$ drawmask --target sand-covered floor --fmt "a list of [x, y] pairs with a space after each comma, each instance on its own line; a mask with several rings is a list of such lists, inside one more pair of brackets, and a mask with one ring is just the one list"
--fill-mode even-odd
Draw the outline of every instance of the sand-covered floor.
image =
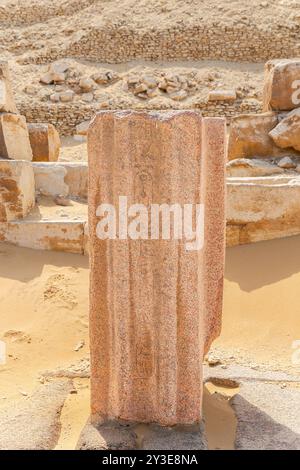
[[[30, 394], [42, 382], [46, 380], [42, 374], [44, 370], [52, 371], [58, 368], [67, 368], [88, 358], [88, 284], [89, 270], [87, 257], [62, 253], [36, 251], [15, 247], [1, 243], [0, 250], [0, 338], [7, 346], [7, 363], [0, 366], [0, 407], [6, 407], [16, 400], [30, 400]], [[212, 353], [225, 367], [230, 364], [243, 364], [257, 369], [280, 370], [296, 374], [300, 372], [300, 366], [292, 364], [292, 343], [300, 339], [299, 287], [300, 283], [300, 236], [227, 249], [224, 300], [223, 329], [221, 337], [213, 344]], [[216, 389], [214, 385], [206, 384], [204, 410], [210, 448], [232, 448], [235, 430], [234, 414], [227, 400], [236, 390]], [[67, 399], [61, 415], [62, 429], [57, 449], [74, 448], [80, 432], [89, 415], [89, 380], [84, 377], [74, 379], [74, 389]]]

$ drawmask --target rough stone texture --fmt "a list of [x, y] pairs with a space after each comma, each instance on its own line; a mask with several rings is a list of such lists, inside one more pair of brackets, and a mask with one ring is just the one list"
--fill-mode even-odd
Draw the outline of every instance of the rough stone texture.
[[18, 161], [4, 160], [0, 159], [0, 222], [7, 222], [15, 219], [24, 218], [35, 205], [34, 177], [33, 170], [30, 163], [25, 161]]
[[[193, 112], [151, 113], [128, 112], [103, 112], [96, 115], [88, 133], [89, 171], [89, 218], [91, 274], [90, 316], [91, 326], [91, 358], [92, 416], [94, 421], [115, 418], [128, 421], [151, 422], [167, 425], [197, 423], [201, 418], [202, 378], [201, 359], [213, 339], [220, 333], [224, 258], [224, 208], [225, 124], [223, 119], [205, 119]], [[113, 203], [117, 208], [119, 195], [128, 195], [130, 203], [205, 203], [205, 218], [204, 249], [187, 252], [183, 240], [99, 240], [96, 234], [97, 223], [96, 210], [100, 203]]]
[[137, 448], [136, 435], [131, 427], [114, 422], [108, 422], [101, 425], [96, 425], [89, 423], [85, 426], [79, 438], [76, 448], [79, 450], [132, 450]]
[[276, 113], [268, 112], [267, 113], [256, 115], [240, 115], [233, 118], [231, 122], [228, 146], [228, 160], [239, 158], [266, 157], [279, 155], [283, 150], [278, 149], [269, 135], [269, 132], [278, 124], [278, 118]]
[[32, 165], [34, 173], [35, 185], [36, 191], [42, 195], [49, 196], [57, 196], [55, 195], [67, 196], [69, 193], [69, 188], [65, 181], [65, 177], [67, 172], [64, 166], [56, 163], [38, 162], [34, 162]]
[[63, 164], [66, 171], [65, 182], [69, 188], [69, 195], [73, 197], [77, 197], [83, 199], [87, 199], [88, 195], [88, 166], [87, 162], [69, 162]]
[[144, 434], [142, 441], [142, 449], [147, 450], [207, 450], [208, 447], [203, 424], [202, 422], [200, 426], [187, 427], [177, 426], [170, 428], [153, 425], [149, 425]]
[[281, 168], [276, 165], [269, 162], [265, 160], [257, 159], [252, 159], [240, 158], [229, 161], [226, 165], [226, 170], [227, 176], [239, 177], [264, 176], [268, 176], [276, 174], [280, 174], [284, 173], [284, 169]]
[[60, 419], [60, 413], [66, 398], [72, 388], [72, 382], [69, 380], [60, 380], [39, 387], [28, 400], [24, 399], [20, 399], [14, 406], [0, 410], [0, 426], [1, 430], [0, 437], [0, 450], [52, 450], [55, 446], [59, 438], [61, 426]]
[[208, 100], [211, 101], [225, 101], [223, 102], [229, 101], [233, 101], [237, 98], [236, 91], [234, 90], [227, 90], [221, 89], [218, 89], [211, 91], [209, 94]]
[[[53, 124], [57, 129], [61, 135], [71, 135], [76, 133], [76, 126], [85, 120], [93, 118], [94, 114], [101, 109], [127, 109], [130, 107], [142, 108], [140, 103], [131, 102], [129, 107], [127, 101], [114, 100], [113, 97], [103, 103], [99, 102], [93, 103], [67, 103], [59, 102], [59, 103], [28, 101], [25, 96], [19, 97], [18, 106], [19, 110], [26, 118], [28, 122], [48, 122]], [[233, 102], [223, 101], [208, 101], [206, 99], [197, 100], [190, 102], [176, 102], [176, 109], [197, 109], [205, 117], [214, 117], [218, 116], [227, 118], [229, 122], [232, 117], [242, 113], [259, 113], [263, 109], [260, 101], [253, 99], [249, 99], [237, 100]], [[143, 109], [161, 110], [162, 106], [161, 100], [155, 104], [155, 101], [146, 102], [142, 102]], [[174, 109], [174, 102], [170, 101], [164, 105], [164, 109]]]
[[239, 244], [250, 243], [257, 241], [289, 236], [299, 234], [300, 232], [300, 212], [299, 208], [300, 188], [300, 176], [275, 176], [273, 177], [246, 177], [242, 178], [234, 177], [227, 178], [227, 245], [231, 246]]
[[88, 166], [87, 162], [34, 162], [32, 163], [35, 179], [35, 189], [41, 194], [47, 196], [53, 196], [60, 195], [64, 196], [68, 195], [72, 197], [83, 199], [87, 199], [88, 191]]
[[280, 60], [275, 60], [267, 62], [265, 66], [265, 83], [263, 96], [264, 96], [263, 108], [266, 112], [268, 110], [285, 111], [291, 110], [300, 106], [300, 91], [296, 91], [300, 89], [300, 59], [282, 59]]
[[60, 251], [72, 253], [84, 254], [84, 229], [85, 221], [81, 220], [53, 220], [49, 221], [45, 220], [29, 220], [25, 219], [21, 221], [15, 221], [7, 223], [0, 223], [0, 241], [5, 241], [15, 245], [34, 249]]
[[12, 91], [11, 86], [10, 76], [7, 62], [0, 60], [0, 112], [17, 113], [17, 109], [14, 100]]
[[25, 118], [24, 116], [8, 113], [0, 114], [0, 158], [6, 158], [18, 160], [25, 160], [32, 161], [32, 152], [30, 144], [28, 131]]
[[300, 389], [290, 386], [283, 388], [276, 384], [268, 383], [252, 382], [243, 384], [239, 393], [233, 397], [231, 403], [238, 419], [237, 431], [235, 443], [236, 450], [300, 450], [300, 413], [299, 409], [300, 397]]
[[[296, 109], [291, 112], [284, 118], [280, 122], [269, 134], [272, 138], [277, 146], [281, 148], [286, 148], [293, 147], [295, 150], [300, 151], [300, 109]], [[299, 68], [299, 78], [300, 76], [300, 66]], [[300, 84], [300, 77], [299, 82]]]
[[58, 160], [60, 151], [60, 140], [58, 132], [52, 124], [32, 123], [28, 125], [29, 137], [33, 155], [33, 161], [37, 161], [54, 162]]

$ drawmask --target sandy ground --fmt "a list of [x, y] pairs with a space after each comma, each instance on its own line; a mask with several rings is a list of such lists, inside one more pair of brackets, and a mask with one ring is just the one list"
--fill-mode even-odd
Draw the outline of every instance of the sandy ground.
[[[82, 256], [63, 253], [37, 251], [14, 247], [1, 243], [0, 248], [0, 338], [7, 344], [7, 363], [0, 366], [0, 408], [5, 407], [18, 400], [26, 399], [39, 384], [46, 379], [41, 376], [43, 371], [66, 367], [88, 357], [88, 259]], [[245, 364], [256, 369], [281, 370], [295, 374], [300, 372], [300, 367], [292, 364], [292, 343], [300, 339], [300, 323], [298, 295], [300, 278], [300, 237], [288, 238], [227, 249], [223, 325], [222, 336], [214, 343], [211, 354], [219, 359], [222, 364]], [[238, 391], [207, 383], [205, 387], [204, 412], [210, 448], [233, 448], [236, 420], [228, 399]], [[89, 414], [89, 378], [75, 378], [74, 389], [66, 401], [61, 415], [62, 429], [57, 449], [75, 448], [79, 434]]]

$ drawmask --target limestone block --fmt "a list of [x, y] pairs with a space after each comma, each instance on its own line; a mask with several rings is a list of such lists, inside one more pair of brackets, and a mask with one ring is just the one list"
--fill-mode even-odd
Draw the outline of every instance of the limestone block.
[[265, 81], [263, 97], [263, 107], [264, 111], [272, 110], [281, 111], [288, 111], [296, 108], [300, 106], [300, 59], [283, 59], [279, 60], [273, 60], [266, 63], [265, 70]]
[[60, 151], [60, 138], [58, 132], [52, 124], [34, 123], [28, 124], [29, 137], [33, 155], [33, 161], [44, 161], [49, 162], [58, 160]]
[[84, 254], [84, 221], [64, 220], [52, 220], [54, 221], [24, 219], [20, 221], [14, 221], [7, 223], [0, 223], [0, 241], [4, 241], [19, 246], [33, 249], [44, 250], [49, 250], [66, 252], [78, 254]]
[[253, 242], [295, 235], [300, 233], [300, 210], [299, 206], [300, 192], [300, 176], [287, 176], [281, 176], [260, 177], [242, 177], [244, 178], [233, 177], [227, 178], [227, 242], [228, 246]]
[[17, 113], [17, 109], [14, 100], [11, 85], [9, 70], [7, 62], [0, 60], [0, 112]]
[[24, 218], [35, 205], [34, 177], [32, 168], [30, 163], [25, 161], [14, 161], [0, 159], [0, 222], [7, 222], [15, 219]]
[[35, 189], [41, 194], [47, 196], [54, 196], [58, 195], [67, 196], [83, 199], [87, 199], [88, 189], [88, 162], [32, 162], [35, 178]]
[[[97, 114], [91, 125], [88, 136], [89, 170], [89, 215], [91, 282], [90, 304], [92, 415], [93, 421], [113, 419], [142, 422], [153, 422], [163, 425], [198, 423], [201, 419], [202, 387], [202, 360], [212, 341], [220, 334], [223, 280], [225, 217], [224, 213], [225, 121], [220, 118], [203, 118], [197, 113], [190, 111], [157, 112], [105, 111]], [[185, 237], [178, 239], [170, 234], [170, 239], [163, 239], [160, 225], [156, 239], [147, 239], [148, 230], [144, 230], [142, 239], [126, 238], [126, 230], [117, 224], [121, 239], [99, 238], [101, 204], [113, 204], [118, 213], [119, 196], [128, 196], [128, 205], [139, 203], [147, 211], [154, 204], [203, 204], [204, 226], [198, 221], [198, 228], [202, 227], [203, 240], [194, 251], [188, 251]]]
[[69, 188], [65, 181], [65, 177], [67, 172], [64, 166], [56, 163], [44, 162], [33, 162], [33, 167], [35, 182], [35, 190], [42, 195], [47, 196], [56, 196], [58, 195], [65, 196], [69, 195]]
[[217, 90], [214, 90], [210, 91], [208, 98], [209, 101], [235, 101], [237, 97], [236, 92], [235, 90], [215, 89]]
[[293, 147], [295, 150], [300, 151], [300, 109], [295, 109], [289, 113], [286, 117], [281, 120], [280, 122], [269, 134], [274, 141], [277, 146], [282, 148], [286, 148]]
[[32, 152], [30, 144], [28, 131], [25, 118], [24, 116], [8, 113], [0, 114], [0, 158], [7, 158], [17, 160], [23, 160], [32, 161]]
[[243, 158], [264, 157], [280, 155], [283, 151], [277, 148], [275, 144], [269, 135], [269, 133], [278, 123], [278, 118], [276, 113], [269, 112], [262, 114], [247, 114], [234, 117], [231, 122], [228, 146], [228, 160], [239, 158]]

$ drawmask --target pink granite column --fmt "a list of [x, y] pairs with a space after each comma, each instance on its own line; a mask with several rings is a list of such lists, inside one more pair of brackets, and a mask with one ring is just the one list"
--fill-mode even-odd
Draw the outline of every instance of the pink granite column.
[[[118, 419], [133, 422], [153, 422], [165, 425], [198, 423], [201, 419], [202, 387], [202, 359], [211, 342], [220, 333], [223, 280], [225, 224], [224, 200], [225, 124], [223, 119], [213, 118], [203, 119], [198, 113], [189, 111], [155, 112], [108, 111], [97, 114], [91, 125], [88, 136], [89, 168], [89, 215], [91, 272], [90, 297], [91, 376], [92, 388], [92, 416], [94, 420]], [[99, 239], [96, 232], [100, 217], [95, 214], [101, 203], [113, 203], [118, 214], [119, 196], [127, 196], [129, 205], [139, 203], [150, 209], [151, 204], [204, 204], [204, 246], [201, 250], [187, 251], [185, 239], [155, 240]]]

